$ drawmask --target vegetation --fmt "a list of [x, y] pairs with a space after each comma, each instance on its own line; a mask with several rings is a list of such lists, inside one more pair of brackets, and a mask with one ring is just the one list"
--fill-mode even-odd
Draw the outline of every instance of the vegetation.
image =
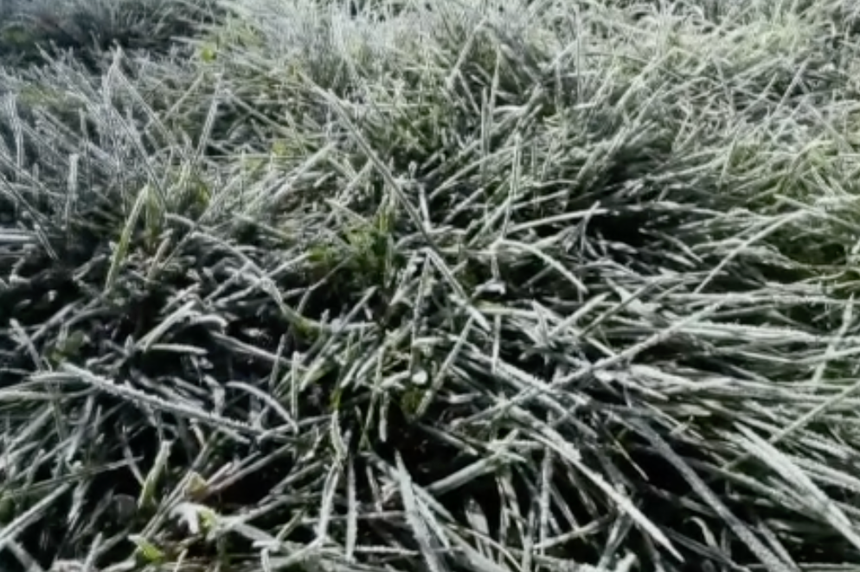
[[0, 9], [0, 570], [481, 572], [764, 570], [772, 572], [857, 570], [860, 562], [860, 444], [858, 361], [860, 328], [855, 301], [860, 253], [860, 47], [855, 9], [847, 0], [650, 1], [470, 0], [339, 2], [260, 0], [80, 0], [58, 15], [42, 2]]

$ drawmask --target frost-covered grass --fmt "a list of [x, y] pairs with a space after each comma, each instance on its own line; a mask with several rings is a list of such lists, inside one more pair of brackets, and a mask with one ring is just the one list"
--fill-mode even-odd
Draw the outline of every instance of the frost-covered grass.
[[49, 4], [4, 12], [0, 33], [0, 558], [1, 570], [451, 572], [854, 570], [860, 565], [860, 325], [853, 295], [860, 285], [860, 55], [858, 10], [848, 0], [809, 2], [765, 0], [668, 2], [467, 0], [368, 2], [366, 10], [319, 0], [80, 2], [50, 31], [43, 26]]

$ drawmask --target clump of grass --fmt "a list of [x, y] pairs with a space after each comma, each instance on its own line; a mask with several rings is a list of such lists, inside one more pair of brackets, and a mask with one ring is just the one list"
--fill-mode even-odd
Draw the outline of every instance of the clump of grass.
[[225, 18], [189, 44], [188, 59], [154, 59], [118, 52], [102, 72], [62, 59], [33, 70], [6, 69], [0, 189], [0, 539], [4, 569], [177, 570], [568, 570], [573, 562], [590, 570], [846, 570], [860, 562], [856, 430], [858, 325], [854, 303], [856, 244], [856, 47], [832, 20], [844, 5], [754, 2], [731, 8], [699, 3], [505, 2], [400, 3], [382, 19], [342, 4], [248, 0], [219, 4]]
[[16, 1], [0, 6], [0, 60], [4, 67], [29, 67], [43, 65], [62, 54], [70, 53], [93, 72], [102, 71], [110, 64], [109, 51], [116, 48], [153, 57], [164, 57], [181, 50], [179, 39], [193, 35], [200, 25], [217, 21], [219, 12], [212, 1], [186, 0], [116, 0], [56, 2], [52, 0]]

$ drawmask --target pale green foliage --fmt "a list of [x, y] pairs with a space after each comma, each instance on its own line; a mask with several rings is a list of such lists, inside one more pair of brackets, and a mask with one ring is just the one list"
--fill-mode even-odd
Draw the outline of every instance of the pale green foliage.
[[217, 22], [198, 27], [180, 51], [107, 51], [97, 67], [68, 54], [37, 67], [0, 70], [0, 563], [4, 570], [225, 571], [287, 570], [537, 572], [569, 570], [851, 570], [860, 565], [857, 399], [860, 329], [856, 309], [860, 180], [857, 11], [849, 2], [659, 2], [454, 0], [375, 2], [356, 14], [347, 2], [224, 0]]

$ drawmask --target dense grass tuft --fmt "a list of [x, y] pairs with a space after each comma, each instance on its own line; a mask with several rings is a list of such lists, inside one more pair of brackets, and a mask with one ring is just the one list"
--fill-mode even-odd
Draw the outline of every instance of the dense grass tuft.
[[3, 570], [224, 571], [290, 570], [480, 572], [574, 570], [853, 570], [860, 564], [857, 391], [860, 322], [856, 315], [860, 101], [856, 10], [846, 2], [643, 2], [472, 0], [341, 2], [252, 0], [188, 3], [73, 4], [46, 29], [47, 5], [9, 13], [0, 37], [0, 566]]
[[150, 56], [166, 55], [177, 48], [177, 40], [193, 35], [200, 25], [215, 23], [222, 13], [213, 0], [68, 0], [59, 3], [54, 0], [1, 0], [0, 5], [0, 55], [5, 67], [27, 67], [38, 66], [65, 53], [73, 53], [77, 61], [86, 65], [91, 72], [103, 71], [110, 60], [106, 55], [113, 48], [118, 47], [130, 52], [140, 52]]

